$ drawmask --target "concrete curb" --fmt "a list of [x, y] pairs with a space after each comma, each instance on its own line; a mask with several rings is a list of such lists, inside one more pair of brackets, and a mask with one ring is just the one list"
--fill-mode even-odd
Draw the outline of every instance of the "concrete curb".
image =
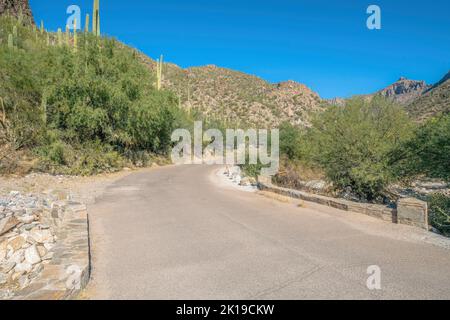
[[90, 277], [91, 266], [89, 236], [89, 223], [87, 210], [85, 205], [79, 203], [67, 201], [60, 205], [64, 206], [64, 217], [56, 235], [58, 239], [56, 245], [50, 252], [54, 253], [53, 258], [49, 264], [45, 265], [41, 275], [26, 288], [16, 294], [14, 300], [67, 300], [75, 298], [86, 286]]
[[[411, 199], [403, 199], [399, 201], [399, 205], [401, 216], [398, 216], [398, 211], [399, 210], [382, 205], [370, 204], [354, 202], [342, 199], [333, 198], [314, 194], [307, 193], [302, 191], [279, 187], [272, 184], [269, 178], [260, 176], [258, 178], [258, 187], [260, 190], [267, 191], [289, 197], [319, 204], [346, 211], [350, 211], [367, 215], [389, 222], [396, 223], [405, 224], [414, 226], [429, 230], [428, 221], [428, 214], [427, 205], [425, 202], [415, 199], [407, 201]], [[413, 201], [415, 206], [415, 213], [402, 213], [410, 209], [406, 210], [403, 204], [406, 200], [407, 203]], [[402, 217], [407, 216], [407, 218]]]

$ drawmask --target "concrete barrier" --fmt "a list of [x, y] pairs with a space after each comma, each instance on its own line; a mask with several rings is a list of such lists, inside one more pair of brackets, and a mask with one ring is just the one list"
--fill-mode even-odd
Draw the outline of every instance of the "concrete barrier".
[[263, 176], [258, 176], [258, 189], [275, 193], [293, 198], [320, 204], [342, 210], [360, 213], [374, 217], [389, 222], [409, 225], [429, 230], [428, 221], [428, 214], [427, 203], [416, 199], [401, 199], [397, 205], [397, 209], [382, 205], [361, 203], [335, 198], [312, 194], [302, 191], [279, 187], [272, 184], [271, 179]]
[[428, 217], [428, 206], [426, 202], [413, 198], [405, 198], [399, 200], [397, 204], [397, 212], [398, 223], [410, 225], [418, 227], [429, 230]]

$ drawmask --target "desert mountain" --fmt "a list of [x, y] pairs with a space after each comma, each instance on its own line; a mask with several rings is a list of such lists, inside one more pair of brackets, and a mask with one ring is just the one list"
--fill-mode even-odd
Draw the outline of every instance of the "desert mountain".
[[421, 96], [424, 92], [430, 88], [424, 81], [411, 80], [401, 77], [398, 81], [383, 89], [376, 93], [394, 101], [400, 104], [405, 105], [409, 104]]
[[[176, 93], [180, 100], [180, 104], [186, 108], [194, 109], [211, 118], [249, 125], [273, 126], [285, 121], [302, 126], [310, 126], [310, 118], [312, 113], [323, 109], [323, 104], [319, 95], [304, 85], [293, 81], [289, 81], [276, 84], [272, 84], [258, 77], [213, 65], [183, 69], [173, 64], [164, 64], [163, 86]], [[156, 67], [156, 62], [142, 55], [142, 59], [153, 71]]]
[[425, 92], [417, 99], [407, 106], [407, 110], [411, 115], [419, 120], [423, 120], [428, 118], [431, 116], [442, 113], [450, 113], [450, 70], [439, 82], [430, 88]]
[[[404, 106], [408, 113], [416, 120], [421, 121], [431, 117], [440, 113], [450, 112], [450, 70], [439, 82], [434, 85], [427, 85], [424, 81], [410, 80], [402, 77], [398, 81], [379, 91], [373, 94], [359, 96], [364, 98], [369, 99], [377, 95], [381, 95], [398, 103]], [[341, 98], [328, 99], [327, 102], [333, 105], [344, 106], [346, 99]]]

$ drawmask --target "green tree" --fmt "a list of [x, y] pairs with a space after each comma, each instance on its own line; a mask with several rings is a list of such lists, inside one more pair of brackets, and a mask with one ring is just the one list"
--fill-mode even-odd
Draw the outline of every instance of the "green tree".
[[397, 179], [391, 163], [391, 152], [411, 136], [412, 125], [402, 108], [380, 97], [376, 97], [369, 101], [362, 98], [350, 99], [344, 107], [336, 106], [329, 107], [324, 113], [317, 116], [313, 122], [313, 127], [304, 139], [309, 146], [309, 159], [320, 166], [325, 172], [328, 179], [332, 181], [335, 187], [339, 189], [344, 189], [351, 187], [353, 193], [364, 199], [371, 201], [382, 195], [385, 187]]

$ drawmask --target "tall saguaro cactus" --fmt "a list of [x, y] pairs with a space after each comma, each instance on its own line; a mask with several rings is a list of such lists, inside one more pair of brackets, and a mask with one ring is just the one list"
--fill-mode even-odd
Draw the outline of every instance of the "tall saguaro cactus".
[[68, 46], [70, 46], [70, 29], [68, 25], [66, 25], [66, 33], [65, 38], [67, 47]]
[[89, 32], [89, 28], [90, 18], [89, 14], [86, 14], [85, 24], [85, 28], [84, 32], [87, 33]]
[[57, 33], [57, 38], [58, 46], [62, 46], [63, 45], [63, 41], [62, 30], [61, 28], [58, 28]]
[[159, 60], [157, 62], [157, 89], [158, 91], [161, 90], [162, 84], [162, 75], [163, 59], [163, 55], [161, 55]]
[[9, 34], [8, 37], [8, 48], [13, 49], [14, 47], [14, 39], [12, 34]]
[[74, 19], [74, 30], [73, 43], [74, 51], [76, 52], [78, 48], [78, 44], [77, 29], [77, 21], [78, 20]]
[[93, 14], [92, 18], [93, 22], [92, 31], [94, 35], [99, 36], [100, 36], [100, 15], [99, 11], [100, 9], [100, 5], [99, 0], [94, 0], [93, 10]]

